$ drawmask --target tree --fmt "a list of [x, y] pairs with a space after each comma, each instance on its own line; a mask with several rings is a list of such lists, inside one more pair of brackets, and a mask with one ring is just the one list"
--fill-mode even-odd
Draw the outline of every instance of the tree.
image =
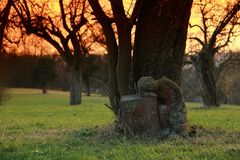
[[37, 63], [33, 70], [33, 76], [35, 80], [36, 81], [38, 82], [42, 90], [42, 93], [45, 94], [47, 93], [47, 88], [48, 84], [56, 78], [55, 68], [55, 64], [54, 60], [49, 57], [45, 56], [39, 58]]
[[66, 63], [61, 57], [62, 56], [56, 55], [55, 54], [54, 59], [56, 66], [56, 72], [58, 76], [58, 79], [56, 80], [61, 80], [62, 78], [62, 81], [63, 85], [61, 85], [61, 89], [64, 91], [68, 91], [69, 89], [69, 73], [70, 69], [68, 65]]
[[13, 0], [8, 0], [5, 5], [6, 6], [2, 6], [4, 3], [4, 1], [2, 5], [1, 3], [0, 10], [0, 56], [1, 54], [1, 53], [3, 45], [4, 31], [8, 23], [8, 19], [10, 12], [12, 6]]
[[[2, 67], [3, 55], [3, 42], [5, 29], [8, 23], [8, 20], [10, 12], [12, 6], [13, 0], [8, 0], [5, 2], [1, 2], [0, 7], [0, 72], [3, 73], [2, 71], [3, 65]], [[5, 95], [6, 86], [5, 88], [4, 84], [4, 76], [2, 73], [0, 80], [0, 105], [1, 105]]]
[[220, 54], [221, 58], [218, 62], [217, 60], [217, 66], [215, 71], [216, 83], [218, 95], [220, 99], [220, 102], [225, 103], [239, 104], [239, 87], [238, 83], [239, 79], [239, 75], [238, 72], [240, 64], [240, 56], [239, 52], [231, 52], [231, 51], [224, 54]]
[[183, 67], [182, 76], [182, 82], [181, 80], [182, 86], [182, 90], [184, 95], [184, 99], [187, 101], [194, 102], [198, 101], [197, 102], [201, 101], [201, 94], [199, 86], [198, 79], [196, 74], [195, 69], [192, 65], [188, 64], [187, 64]]
[[[118, 108], [117, 104], [120, 100], [120, 96], [130, 93], [130, 74], [131, 66], [130, 68], [131, 62], [131, 31], [134, 23], [134, 19], [136, 19], [136, 15], [132, 14], [130, 18], [126, 16], [123, 3], [122, 1], [110, 1], [110, 3], [114, 17], [114, 20], [106, 15], [101, 6], [99, 2], [95, 0], [90, 0], [89, 2], [99, 23], [102, 26], [103, 32], [106, 38], [107, 49], [109, 56], [109, 76], [110, 100], [113, 111], [117, 116]], [[119, 43], [119, 47], [118, 48], [117, 40], [115, 36], [115, 28], [111, 27], [114, 22], [116, 25]], [[119, 53], [119, 59], [117, 58]], [[135, 8], [139, 8], [139, 6]]]
[[[151, 76], [155, 78], [159, 78], [166, 76], [180, 85], [182, 63], [183, 59], [186, 41], [187, 30], [192, 2], [192, 0], [182, 0], [178, 1], [170, 0], [157, 0], [145, 1], [143, 0], [131, 1], [130, 6], [135, 6], [125, 10], [123, 0], [111, 0], [110, 3], [113, 15], [108, 16], [101, 6], [98, 0], [88, 0], [93, 10], [93, 13], [102, 27], [106, 39], [107, 49], [109, 57], [109, 88], [110, 92], [109, 96], [111, 104], [111, 107], [120, 122], [119, 113], [120, 113], [119, 106], [120, 98], [127, 94], [136, 93], [135, 87], [139, 78], [143, 76]], [[131, 35], [132, 29], [136, 24], [136, 29], [133, 54], [133, 57], [131, 45], [132, 44]], [[184, 104], [180, 107], [185, 116], [185, 109]], [[187, 130], [183, 126], [182, 130]], [[117, 32], [117, 36], [115, 36], [115, 31]]]
[[17, 0], [14, 4], [14, 9], [18, 16], [19, 20], [17, 26], [25, 29], [28, 34], [33, 34], [37, 36], [42, 38], [51, 44], [59, 53], [65, 62], [69, 65], [70, 71], [70, 105], [76, 105], [81, 103], [81, 80], [83, 59], [87, 53], [86, 46], [83, 46], [83, 40], [84, 34], [88, 34], [85, 27], [84, 27], [87, 22], [85, 15], [87, 6], [86, 4], [86, 0], [72, 0], [65, 4], [62, 0], [58, 0], [58, 5], [60, 9], [60, 13], [58, 14], [49, 8], [51, 5], [49, 1], [38, 3], [34, 1], [21, 0]]
[[90, 66], [86, 67], [87, 70], [90, 70], [87, 68], [89, 67], [93, 69], [89, 69], [93, 72], [89, 72], [92, 73], [88, 75], [90, 76], [89, 78], [90, 82], [89, 83], [91, 84], [91, 88], [95, 89], [96, 93], [106, 96], [110, 95], [109, 94], [109, 90], [108, 83], [109, 79], [108, 74], [108, 55], [102, 54], [104, 55], [92, 55], [96, 58], [91, 58], [92, 61], [93, 59], [93, 63], [91, 62], [89, 62]]
[[91, 84], [90, 80], [96, 70], [100, 68], [100, 63], [99, 65], [100, 57], [101, 56], [95, 55], [88, 55], [85, 60], [83, 72], [83, 82], [85, 83], [87, 96], [90, 96], [91, 94]]
[[[211, 107], [220, 105], [217, 93], [215, 73], [215, 68], [214, 58], [219, 51], [228, 45], [231, 41], [235, 34], [235, 29], [239, 21], [238, 13], [240, 9], [240, 2], [239, 0], [234, 4], [228, 4], [224, 9], [220, 6], [213, 0], [208, 0], [206, 1], [200, 0], [195, 4], [199, 7], [201, 18], [201, 24], [190, 24], [190, 28], [198, 28], [201, 33], [201, 36], [197, 35], [191, 35], [189, 39], [194, 40], [200, 44], [200, 51], [192, 51], [195, 53], [191, 55], [191, 60], [196, 70], [199, 80], [201, 88], [202, 98], [203, 96], [204, 107]], [[225, 11], [223, 15], [219, 10]]]

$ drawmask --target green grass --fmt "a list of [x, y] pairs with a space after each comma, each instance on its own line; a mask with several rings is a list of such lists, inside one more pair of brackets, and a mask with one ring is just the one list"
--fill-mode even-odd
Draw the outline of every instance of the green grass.
[[184, 160], [191, 159], [214, 159], [218, 160], [225, 159], [240, 159], [240, 107], [228, 105], [219, 108], [207, 109], [199, 109], [200, 104], [188, 103], [188, 117], [190, 125], [197, 125], [197, 136], [188, 139], [174, 138], [165, 140], [153, 139], [144, 139], [132, 138], [125, 140], [122, 135], [115, 134], [109, 126], [113, 124], [114, 118], [112, 113], [104, 104], [108, 103], [108, 98], [95, 95], [91, 97], [83, 97], [83, 105], [71, 107], [68, 104], [68, 94], [64, 92], [51, 91], [46, 95], [42, 95], [40, 90], [30, 89], [15, 89], [9, 91], [12, 97], [2, 106], [0, 106], [0, 160], [11, 160], [27, 159], [46, 160], [50, 159], [59, 160], [83, 160], [87, 159], [92, 160], [98, 159], [113, 160], [128, 159], [132, 160], [167, 159], [180, 159]]

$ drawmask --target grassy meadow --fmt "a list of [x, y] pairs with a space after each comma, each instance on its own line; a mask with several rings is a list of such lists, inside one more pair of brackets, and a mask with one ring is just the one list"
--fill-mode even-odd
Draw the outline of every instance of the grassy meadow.
[[46, 95], [41, 94], [41, 90], [31, 89], [14, 89], [9, 90], [10, 96], [9, 100], [2, 106], [0, 106], [0, 160], [69, 160], [143, 160], [158, 159], [162, 160], [166, 159], [173, 160], [194, 160], [199, 159], [203, 160], [207, 159], [212, 160], [240, 160], [240, 106], [224, 105], [219, 108], [207, 109], [199, 109], [201, 104], [187, 103], [188, 111], [188, 117], [190, 126], [194, 126], [197, 130], [196, 136], [187, 139], [179, 138], [170, 138], [166, 140], [154, 139], [142, 139], [134, 138], [126, 139], [114, 132], [111, 126], [114, 120], [114, 115], [104, 104], [108, 103], [108, 98], [95, 95], [88, 97], [83, 97], [83, 102], [81, 106], [68, 106], [68, 93], [65, 92], [51, 91]]

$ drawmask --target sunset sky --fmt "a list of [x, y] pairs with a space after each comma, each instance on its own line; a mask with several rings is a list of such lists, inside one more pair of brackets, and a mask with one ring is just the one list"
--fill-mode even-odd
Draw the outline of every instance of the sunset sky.
[[[33, 36], [30, 37], [32, 38], [27, 38], [28, 43], [30, 43], [30, 46], [17, 46], [18, 48], [22, 48], [21, 50], [25, 49], [32, 50], [33, 53], [35, 53], [39, 54], [39, 47], [42, 48], [47, 48], [40, 51], [41, 52], [45, 52], [51, 50], [49, 51], [53, 52], [56, 50], [54, 49], [49, 49], [52, 48], [52, 47], [42, 40], [38, 39], [40, 38], [36, 38]], [[199, 24], [199, 17], [198, 10], [196, 6], [193, 6], [192, 11], [192, 13], [190, 21], [191, 24]], [[129, 12], [131, 12], [132, 9], [134, 5], [133, 4], [136, 0], [123, 0], [124, 2], [125, 10]], [[236, 38], [230, 46], [229, 48], [235, 50], [240, 49], [240, 38]], [[56, 13], [60, 13], [60, 10], [58, 6], [58, 1], [51, 1], [51, 7]], [[102, 6], [109, 6], [108, 1], [104, 0], [102, 0], [101, 3]], [[195, 29], [189, 29], [189, 33], [197, 33], [197, 30]], [[225, 5], [226, 5], [227, 0], [220, 0], [222, 4]], [[188, 42], [187, 48], [190, 48], [191, 44]], [[35, 48], [37, 47], [38, 49]], [[131, 3], [132, 1], [133, 3]]]
[[[216, 19], [214, 19], [218, 22], [221, 20], [226, 13], [224, 10], [224, 9], [227, 5], [228, 2], [232, 2], [230, 3], [236, 2], [236, 0], [220, 0], [215, 2], [218, 2], [215, 4], [219, 4], [224, 8], [220, 9], [216, 9], [214, 13], [214, 14], [216, 17]], [[194, 4], [192, 8], [192, 12], [190, 20], [190, 22], [192, 25], [197, 24], [201, 24], [201, 18], [199, 12], [199, 8], [198, 6]], [[232, 43], [229, 43], [229, 46], [225, 48], [227, 49], [225, 50], [239, 50], [240, 48], [240, 36], [239, 36], [231, 39]], [[188, 34], [189, 36], [193, 34], [194, 34], [198, 37], [202, 39], [203, 39], [201, 35], [202, 35], [200, 31], [198, 29], [194, 28], [189, 28], [188, 30]], [[190, 42], [188, 40], [187, 49], [186, 49], [187, 51], [192, 44], [193, 43], [188, 43]], [[238, 33], [240, 32], [240, 27], [237, 27], [235, 28]], [[195, 3], [197, 2], [195, 1], [194, 1]], [[211, 34], [213, 32], [212, 30]], [[214, 28], [215, 30], [215, 27]]]

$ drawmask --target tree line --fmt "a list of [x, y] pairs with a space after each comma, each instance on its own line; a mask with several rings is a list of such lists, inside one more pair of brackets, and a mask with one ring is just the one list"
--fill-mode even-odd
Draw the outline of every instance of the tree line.
[[[26, 55], [21, 55], [11, 54], [7, 53], [2, 57], [0, 73], [1, 77], [1, 83], [9, 88], [38, 88], [42, 89], [42, 93], [46, 93], [48, 89], [60, 90], [65, 91], [69, 91], [69, 69], [59, 55], [50, 55], [38, 56], [30, 54]], [[231, 52], [224, 55], [225, 59], [223, 62], [218, 62], [224, 64], [215, 66], [219, 71], [221, 66], [221, 72], [216, 83], [220, 103], [236, 104], [240, 104], [239, 91], [240, 85], [238, 84], [239, 78], [238, 69], [240, 66], [240, 54]], [[88, 97], [93, 93], [101, 94], [105, 96], [109, 94], [108, 83], [109, 79], [107, 74], [108, 68], [107, 63], [108, 59], [107, 55], [91, 55], [86, 57], [83, 72], [83, 91]], [[193, 65], [186, 64], [183, 68], [181, 80], [182, 88], [185, 100], [188, 102], [203, 102], [203, 101], [197, 75]]]
[[[38, 56], [29, 54], [25, 55], [10, 54], [8, 53], [3, 56], [1, 60], [1, 67], [0, 71], [1, 77], [1, 82], [5, 87], [12, 88], [38, 88], [42, 89], [42, 93], [47, 93], [48, 89], [60, 90], [65, 91], [69, 91], [70, 82], [69, 77], [69, 69], [67, 65], [58, 55], [50, 55]], [[91, 92], [96, 93], [96, 92], [107, 96], [107, 79], [108, 77], [106, 73], [107, 71], [106, 56], [100, 55], [91, 55], [86, 57], [83, 70], [83, 90], [86, 94], [86, 95], [90, 96]]]

